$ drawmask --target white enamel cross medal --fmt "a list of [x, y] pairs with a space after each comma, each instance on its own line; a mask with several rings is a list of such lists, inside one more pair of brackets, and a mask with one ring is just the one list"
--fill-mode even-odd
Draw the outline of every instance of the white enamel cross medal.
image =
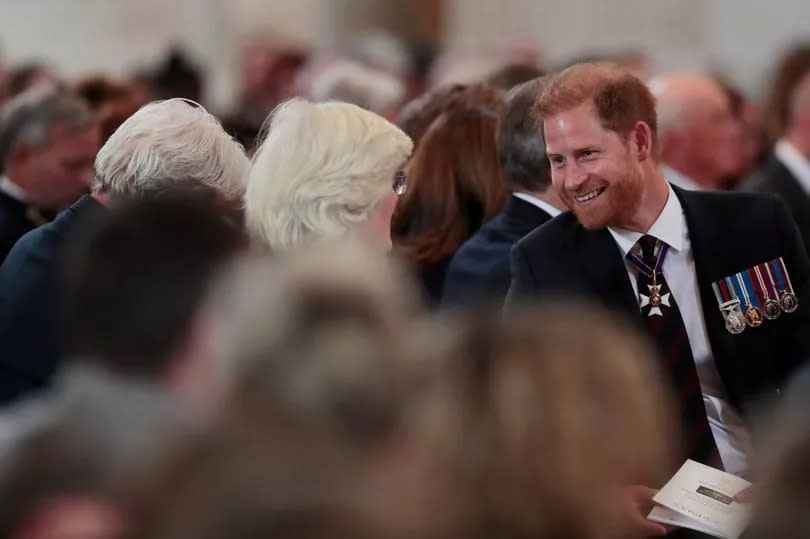
[[649, 306], [648, 317], [656, 316], [664, 316], [661, 310], [661, 306], [668, 307], [670, 306], [670, 293], [661, 294], [661, 285], [653, 284], [651, 285], [647, 285], [649, 289], [649, 295], [639, 294], [640, 298], [640, 307], [642, 308]]

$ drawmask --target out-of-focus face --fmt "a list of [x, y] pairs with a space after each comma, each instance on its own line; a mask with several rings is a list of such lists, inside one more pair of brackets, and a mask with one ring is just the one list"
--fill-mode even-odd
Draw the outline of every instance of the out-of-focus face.
[[718, 86], [702, 90], [700, 97], [695, 99], [690, 109], [686, 112], [689, 116], [688, 140], [690, 158], [696, 169], [704, 171], [704, 177], [721, 179], [739, 172], [743, 160], [742, 137], [742, 124], [733, 114], [730, 101]]
[[94, 160], [100, 144], [99, 128], [94, 124], [84, 129], [72, 130], [63, 125], [56, 125], [52, 127], [46, 142], [41, 148], [32, 148], [20, 170], [27, 178], [25, 182], [25, 190], [32, 203], [43, 209], [56, 211], [66, 208], [88, 190], [93, 177]]
[[550, 160], [552, 182], [563, 201], [575, 214], [582, 225], [590, 230], [610, 226], [622, 227], [636, 212], [641, 202], [644, 190], [642, 174], [630, 149], [629, 142], [615, 132], [606, 129], [601, 125], [594, 104], [587, 102], [573, 108], [544, 118], [544, 130], [547, 152]]

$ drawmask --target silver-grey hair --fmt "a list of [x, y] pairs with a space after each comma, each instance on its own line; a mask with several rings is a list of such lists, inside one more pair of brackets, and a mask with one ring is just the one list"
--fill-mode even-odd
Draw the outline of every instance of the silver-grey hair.
[[84, 129], [92, 123], [93, 117], [90, 107], [78, 97], [58, 92], [50, 88], [35, 87], [20, 94], [7, 103], [0, 112], [0, 165], [5, 166], [13, 154], [14, 148], [21, 144], [39, 148], [46, 144], [50, 128], [55, 125], [63, 125], [72, 130]]
[[124, 122], [110, 137], [96, 156], [94, 189], [114, 196], [137, 197], [173, 190], [209, 190], [229, 201], [240, 201], [244, 191], [244, 183], [250, 164], [242, 146], [224, 131], [219, 121], [201, 106], [185, 99], [176, 98], [147, 104]]

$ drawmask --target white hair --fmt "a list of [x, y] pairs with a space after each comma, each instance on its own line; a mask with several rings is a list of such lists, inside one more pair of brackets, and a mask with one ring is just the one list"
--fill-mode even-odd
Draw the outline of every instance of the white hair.
[[317, 239], [343, 236], [355, 224], [365, 221], [373, 208], [392, 188], [393, 176], [409, 157], [413, 147], [412, 140], [398, 128], [380, 116], [351, 104], [337, 102], [313, 103], [297, 98], [283, 103], [271, 114], [268, 134], [256, 153], [248, 178], [245, 198], [246, 224], [253, 237], [271, 248], [286, 248]]
[[244, 182], [250, 163], [241, 145], [225, 132], [217, 119], [196, 103], [180, 98], [148, 103], [124, 122], [110, 137], [98, 153], [95, 162], [94, 188], [103, 192], [131, 197], [175, 189], [208, 189], [229, 201], [238, 201], [244, 192]]
[[314, 101], [326, 101], [335, 100], [348, 102], [380, 114], [389, 112], [401, 103], [405, 96], [406, 91], [403, 83], [395, 77], [387, 73], [371, 69], [355, 62], [340, 60], [328, 66], [315, 77], [308, 97]]

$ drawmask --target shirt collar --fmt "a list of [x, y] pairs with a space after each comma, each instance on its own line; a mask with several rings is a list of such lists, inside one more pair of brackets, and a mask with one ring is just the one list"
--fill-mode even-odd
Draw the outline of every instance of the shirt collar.
[[668, 182], [677, 186], [683, 189], [692, 190], [702, 190], [702, 188], [693, 180], [687, 176], [679, 172], [667, 165], [662, 165], [661, 168], [663, 175]]
[[560, 214], [562, 212], [547, 202], [539, 198], [526, 193], [520, 192], [513, 192], [513, 196], [532, 204], [538, 207], [543, 210], [547, 213], [553, 218]]
[[10, 197], [22, 203], [27, 203], [28, 201], [26, 194], [19, 186], [15, 184], [6, 176], [2, 175], [0, 178], [0, 191], [6, 194]]
[[795, 146], [785, 139], [781, 139], [776, 144], [774, 150], [775, 155], [788, 169], [800, 184], [805, 192], [810, 192], [810, 162]]
[[[671, 186], [668, 185], [669, 190], [666, 204], [657, 218], [646, 233], [665, 243], [678, 252], [685, 246], [685, 235], [686, 225], [681, 203]], [[609, 231], [625, 257], [635, 245], [643, 234], [635, 231], [612, 227], [608, 227]]]

